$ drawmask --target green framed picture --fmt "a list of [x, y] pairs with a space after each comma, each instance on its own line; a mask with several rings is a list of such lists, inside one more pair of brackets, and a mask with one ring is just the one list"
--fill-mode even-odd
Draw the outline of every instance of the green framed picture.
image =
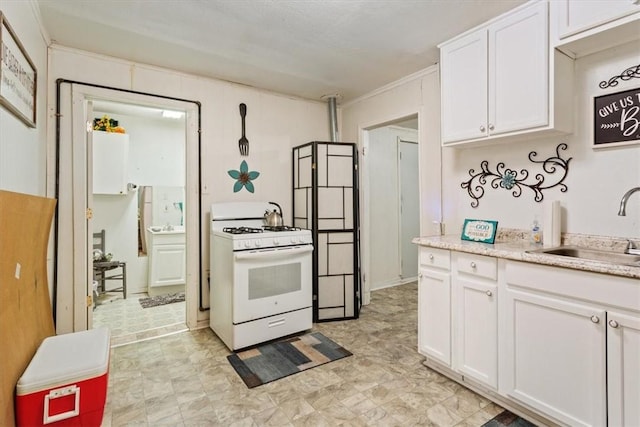
[[496, 236], [498, 223], [497, 221], [487, 220], [465, 219], [462, 231], [462, 240], [493, 244]]

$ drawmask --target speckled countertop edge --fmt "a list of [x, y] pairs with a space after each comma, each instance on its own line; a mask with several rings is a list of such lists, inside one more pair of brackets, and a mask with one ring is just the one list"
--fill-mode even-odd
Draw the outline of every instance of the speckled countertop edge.
[[554, 255], [525, 252], [531, 250], [542, 249], [541, 245], [532, 244], [525, 240], [499, 241], [493, 244], [481, 243], [461, 240], [459, 235], [447, 235], [443, 236], [427, 236], [414, 238], [412, 242], [418, 245], [451, 250], [513, 260], [586, 271], [631, 278], [640, 279], [640, 267], [621, 265]]

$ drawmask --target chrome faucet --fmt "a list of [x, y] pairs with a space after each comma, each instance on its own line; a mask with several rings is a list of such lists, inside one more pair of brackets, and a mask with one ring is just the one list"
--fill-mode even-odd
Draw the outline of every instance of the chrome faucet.
[[640, 191], [640, 187], [635, 187], [626, 192], [623, 196], [620, 203], [620, 206], [618, 214], [620, 216], [626, 216], [626, 205], [629, 197], [634, 193], [638, 191]]
[[[636, 187], [627, 191], [623, 196], [621, 200], [618, 215], [621, 216], [626, 216], [626, 205], [629, 198], [634, 192], [640, 191], [640, 187]], [[640, 255], [640, 249], [636, 243], [629, 239], [627, 246], [624, 253], [629, 254]]]

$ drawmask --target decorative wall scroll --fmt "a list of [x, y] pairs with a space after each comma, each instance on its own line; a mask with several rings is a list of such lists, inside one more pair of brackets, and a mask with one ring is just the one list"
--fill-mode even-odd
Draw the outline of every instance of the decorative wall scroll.
[[31, 128], [36, 126], [36, 89], [37, 75], [36, 68], [4, 16], [0, 11], [1, 68], [0, 66], [0, 104]]
[[[534, 198], [535, 202], [541, 202], [544, 198], [542, 191], [559, 186], [562, 192], [566, 192], [568, 188], [563, 182], [567, 175], [570, 159], [562, 159], [560, 152], [568, 148], [567, 144], [561, 142], [556, 149], [556, 156], [550, 157], [545, 160], [535, 160], [537, 154], [534, 150], [529, 153], [528, 158], [532, 163], [541, 164], [544, 173], [537, 173], [532, 182], [526, 182], [529, 177], [529, 171], [523, 169], [519, 171], [507, 169], [503, 162], [498, 163], [495, 172], [491, 171], [486, 160], [481, 162], [481, 171], [477, 172], [473, 169], [468, 170], [471, 178], [460, 185], [466, 190], [472, 199], [471, 206], [474, 208], [478, 207], [480, 198], [486, 193], [484, 187], [488, 182], [493, 189], [503, 188], [510, 191], [514, 197], [520, 197], [523, 188], [528, 188], [534, 192]], [[549, 178], [553, 179], [550, 184], [545, 181]]]
[[602, 89], [618, 86], [619, 82], [618, 80], [625, 81], [629, 80], [633, 78], [640, 78], [640, 64], [630, 67], [625, 70], [619, 75], [611, 77], [607, 82], [607, 80], [599, 82], [599, 87]]
[[640, 143], [640, 88], [594, 97], [593, 104], [593, 147], [597, 148]]

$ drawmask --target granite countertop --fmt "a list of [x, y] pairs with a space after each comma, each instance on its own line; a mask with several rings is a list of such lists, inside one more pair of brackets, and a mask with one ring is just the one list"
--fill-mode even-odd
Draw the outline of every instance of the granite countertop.
[[[444, 236], [429, 236], [413, 238], [412, 242], [418, 245], [489, 256], [513, 260], [593, 272], [625, 277], [640, 279], [640, 266], [636, 267], [562, 256], [539, 253], [529, 253], [525, 251], [540, 249], [543, 246], [530, 243], [526, 240], [516, 239], [505, 241], [498, 240], [493, 244], [481, 243], [461, 240], [460, 235], [446, 235]], [[566, 242], [562, 244], [576, 244], [573, 242]], [[598, 249], [604, 249], [599, 245]]]

